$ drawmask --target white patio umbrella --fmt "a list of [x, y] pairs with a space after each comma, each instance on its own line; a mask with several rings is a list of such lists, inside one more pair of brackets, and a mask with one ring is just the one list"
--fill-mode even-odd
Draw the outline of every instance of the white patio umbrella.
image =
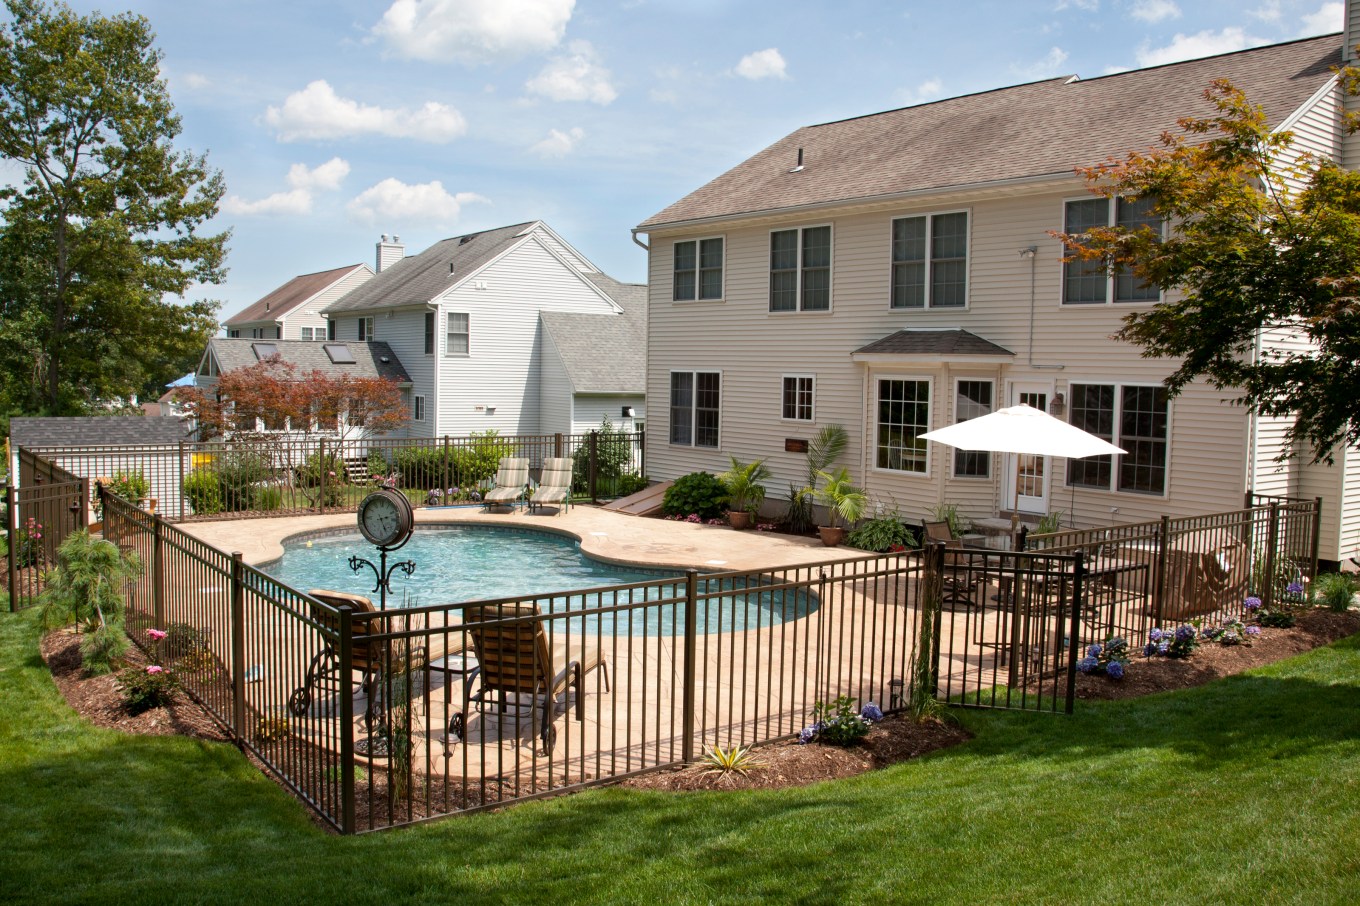
[[925, 433], [919, 436], [953, 447], [967, 450], [1078, 458], [1127, 452], [1121, 448], [1029, 405], [1022, 404], [995, 411], [989, 414]]

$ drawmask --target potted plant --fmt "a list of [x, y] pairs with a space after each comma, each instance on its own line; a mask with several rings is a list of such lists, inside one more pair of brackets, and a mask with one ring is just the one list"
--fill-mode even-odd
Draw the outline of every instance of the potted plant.
[[748, 528], [766, 493], [761, 481], [768, 479], [771, 474], [763, 458], [746, 464], [741, 463], [735, 456], [731, 456], [731, 469], [719, 476], [728, 493], [728, 522], [735, 530]]
[[822, 485], [813, 491], [815, 497], [827, 507], [830, 525], [817, 527], [824, 546], [835, 546], [843, 541], [847, 531], [845, 525], [859, 521], [868, 503], [867, 495], [851, 482], [850, 474], [844, 466], [833, 472], [821, 471], [817, 473]]

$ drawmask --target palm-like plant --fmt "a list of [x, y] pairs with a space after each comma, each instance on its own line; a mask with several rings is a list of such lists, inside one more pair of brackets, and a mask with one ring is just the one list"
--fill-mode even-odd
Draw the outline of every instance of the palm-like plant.
[[731, 468], [718, 476], [728, 491], [729, 510], [749, 513], [753, 515], [765, 498], [765, 489], [761, 482], [770, 478], [772, 474], [762, 458], [743, 465], [735, 456], [730, 456]]
[[853, 484], [848, 470], [843, 466], [833, 472], [822, 470], [817, 473], [817, 477], [821, 483], [814, 491], [815, 496], [827, 506], [831, 524], [834, 528], [842, 521], [847, 525], [857, 522], [862, 516], [868, 504], [868, 498], [864, 491]]

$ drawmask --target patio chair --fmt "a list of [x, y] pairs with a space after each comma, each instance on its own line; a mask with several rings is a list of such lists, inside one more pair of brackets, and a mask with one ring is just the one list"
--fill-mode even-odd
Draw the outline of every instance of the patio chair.
[[576, 721], [584, 722], [584, 677], [599, 667], [606, 692], [610, 691], [608, 662], [599, 650], [580, 641], [551, 646], [537, 605], [522, 603], [493, 603], [466, 608], [464, 622], [479, 665], [470, 672], [464, 685], [464, 712], [451, 716], [449, 737], [462, 736], [466, 714], [474, 704], [481, 714], [493, 709], [504, 715], [513, 705], [521, 715], [520, 695], [531, 697], [528, 710], [531, 720], [535, 708], [540, 714], [538, 735], [545, 755], [550, 753], [557, 737], [553, 724], [557, 695], [566, 692], [568, 706], [573, 688], [576, 695]]
[[973, 569], [968, 556], [955, 552], [964, 550], [962, 541], [953, 537], [948, 522], [922, 522], [925, 543], [944, 542], [946, 546], [945, 571], [942, 580], [942, 603], [957, 606], [961, 605], [969, 609], [978, 606], [976, 596], [979, 586], [985, 581], [985, 571]]
[[539, 484], [529, 499], [529, 506], [532, 511], [549, 504], [560, 504], [559, 512], [569, 508], [573, 475], [573, 461], [570, 457], [545, 459]]
[[495, 486], [484, 495], [483, 500], [484, 506], [489, 510], [493, 505], [502, 504], [513, 506], [523, 498], [528, 481], [528, 459], [519, 457], [506, 457], [501, 459], [495, 479]]

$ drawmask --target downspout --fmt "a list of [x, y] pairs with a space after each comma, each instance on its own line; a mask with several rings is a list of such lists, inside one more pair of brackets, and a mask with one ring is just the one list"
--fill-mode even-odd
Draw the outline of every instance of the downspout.
[[1034, 359], [1034, 340], [1036, 309], [1036, 261], [1038, 248], [1035, 244], [1019, 251], [1020, 255], [1028, 259], [1030, 264], [1029, 315], [1029, 326], [1027, 364], [1031, 369], [1048, 369], [1061, 370], [1065, 369], [1065, 364], [1035, 364]]

